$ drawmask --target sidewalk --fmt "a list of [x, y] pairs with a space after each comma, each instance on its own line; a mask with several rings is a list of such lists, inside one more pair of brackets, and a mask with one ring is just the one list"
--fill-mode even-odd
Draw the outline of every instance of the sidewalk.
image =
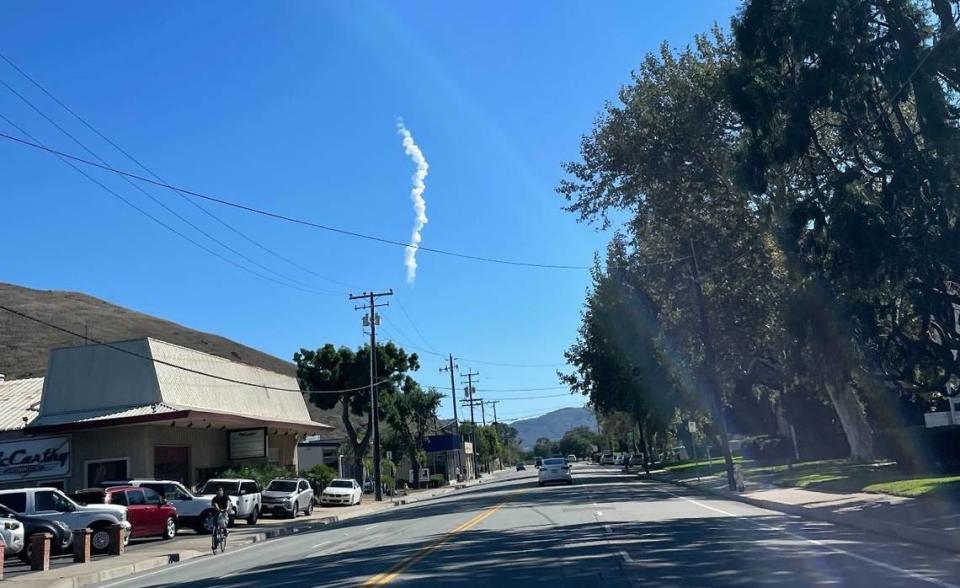
[[760, 507], [806, 518], [829, 522], [880, 534], [884, 536], [960, 554], [960, 508], [956, 502], [932, 499], [909, 498], [873, 493], [854, 493], [846, 494], [778, 487], [749, 479], [745, 480], [745, 492], [729, 492], [725, 475], [707, 475], [698, 480], [688, 473], [676, 474], [659, 470], [648, 475], [638, 474], [641, 479], [647, 478], [667, 482]]
[[[3, 583], [26, 588], [72, 588], [91, 585], [117, 579], [151, 569], [210, 554], [210, 535], [196, 535], [188, 529], [172, 540], [149, 539], [133, 540], [123, 556], [97, 556], [88, 564], [74, 564], [70, 554], [52, 557], [50, 570], [45, 572], [30, 572], [29, 567], [12, 556], [7, 558]], [[248, 527], [242, 521], [232, 528], [228, 543], [228, 550], [287, 535], [312, 531], [327, 525], [388, 510], [396, 506], [444, 497], [462, 489], [489, 482], [506, 470], [501, 470], [461, 484], [434, 489], [414, 491], [407, 495], [378, 503], [374, 502], [371, 495], [365, 495], [363, 504], [355, 507], [316, 507], [312, 516], [292, 520], [288, 519], [261, 518], [257, 525]]]

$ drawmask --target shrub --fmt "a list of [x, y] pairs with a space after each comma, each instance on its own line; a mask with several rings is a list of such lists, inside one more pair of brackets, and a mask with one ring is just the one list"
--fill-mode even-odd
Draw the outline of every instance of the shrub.
[[270, 465], [259, 465], [255, 466], [249, 466], [233, 467], [226, 469], [220, 477], [227, 478], [238, 478], [255, 480], [261, 487], [265, 487], [272, 479], [279, 478], [290, 477], [293, 473], [281, 467]]
[[323, 490], [333, 479], [337, 477], [337, 471], [331, 467], [324, 464], [318, 464], [307, 470], [300, 472], [300, 477], [306, 478], [310, 483], [314, 490], [319, 492]]

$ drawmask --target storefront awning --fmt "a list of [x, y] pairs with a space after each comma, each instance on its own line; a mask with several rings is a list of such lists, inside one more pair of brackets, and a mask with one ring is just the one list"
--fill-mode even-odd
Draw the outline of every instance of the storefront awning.
[[201, 428], [214, 428], [266, 427], [280, 431], [301, 434], [311, 434], [322, 433], [334, 428], [319, 422], [278, 419], [262, 419], [247, 415], [159, 403], [155, 404], [124, 407], [117, 407], [103, 410], [40, 416], [23, 430], [28, 434], [46, 434], [146, 424], [162, 424], [169, 423], [174, 426]]

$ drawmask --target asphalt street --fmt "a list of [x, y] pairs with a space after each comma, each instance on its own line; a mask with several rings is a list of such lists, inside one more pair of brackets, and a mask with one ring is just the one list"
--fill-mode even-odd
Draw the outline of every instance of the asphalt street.
[[130, 587], [377, 586], [381, 585], [499, 587], [520, 585], [613, 587], [628, 586], [802, 586], [825, 585], [877, 587], [922, 586], [960, 587], [960, 559], [943, 552], [904, 544], [823, 522], [809, 521], [628, 476], [611, 467], [579, 464], [574, 468], [575, 485], [537, 488], [535, 469], [502, 476], [495, 481], [441, 499], [399, 507], [374, 515], [352, 519], [326, 529], [252, 545], [215, 556], [209, 555], [105, 585]]

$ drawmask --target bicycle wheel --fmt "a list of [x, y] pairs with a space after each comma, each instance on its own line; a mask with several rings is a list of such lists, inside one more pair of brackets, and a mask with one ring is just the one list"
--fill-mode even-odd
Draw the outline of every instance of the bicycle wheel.
[[219, 548], [220, 546], [220, 551], [222, 554], [225, 550], [227, 538], [227, 534], [224, 530], [221, 534]]
[[216, 555], [219, 546], [222, 540], [221, 538], [222, 532], [218, 524], [214, 529], [212, 535], [212, 554]]

